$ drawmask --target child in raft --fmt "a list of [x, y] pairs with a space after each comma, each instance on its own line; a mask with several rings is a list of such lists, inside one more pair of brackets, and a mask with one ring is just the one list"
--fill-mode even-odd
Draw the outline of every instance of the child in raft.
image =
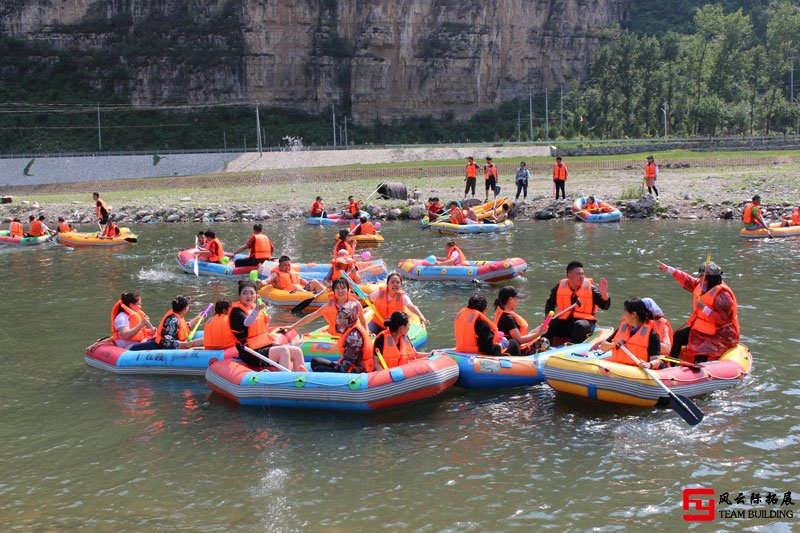
[[[659, 336], [652, 326], [652, 316], [648, 310], [646, 304], [641, 299], [635, 297], [627, 299], [624, 303], [624, 310], [619, 327], [607, 341], [601, 341], [593, 344], [592, 350], [612, 351], [611, 362], [628, 365], [638, 365], [643, 368], [659, 368], [660, 362], [661, 341]], [[634, 355], [635, 361], [626, 353], [625, 348]]]

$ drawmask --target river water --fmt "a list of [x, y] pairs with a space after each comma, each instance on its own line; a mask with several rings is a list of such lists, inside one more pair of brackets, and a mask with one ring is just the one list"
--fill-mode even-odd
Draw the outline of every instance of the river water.
[[[623, 299], [632, 295], [654, 297], [677, 328], [690, 312], [690, 297], [671, 277], [656, 270], [655, 259], [692, 271], [711, 254], [738, 296], [743, 339], [755, 356], [754, 375], [742, 386], [696, 400], [707, 417], [692, 429], [668, 409], [642, 409], [603, 405], [557, 395], [546, 386], [475, 393], [457, 388], [415, 406], [369, 415], [319, 411], [241, 408], [212, 393], [200, 378], [114, 376], [84, 365], [83, 348], [107, 333], [109, 309], [121, 291], [140, 290], [149, 316], [159, 319], [176, 293], [194, 296], [193, 313], [223, 295], [234, 296], [233, 281], [187, 276], [174, 264], [175, 251], [193, 245], [194, 225], [139, 225], [140, 244], [116, 250], [93, 249], [73, 250], [55, 246], [0, 250], [0, 362], [0, 525], [28, 530], [88, 528], [95, 530], [188, 529], [200, 531], [245, 530], [293, 531], [350, 530], [500, 531], [540, 525], [558, 529], [644, 527], [665, 530], [685, 526], [681, 504], [684, 487], [714, 488], [717, 510], [794, 510], [782, 502], [785, 492], [800, 502], [800, 442], [797, 321], [800, 239], [742, 242], [735, 223], [642, 221], [600, 226], [561, 221], [519, 223], [510, 234], [462, 238], [461, 247], [473, 259], [523, 256], [530, 265], [526, 277], [513, 283], [527, 294], [517, 311], [537, 324], [547, 295], [572, 258], [583, 261], [588, 276], [608, 278], [613, 308], [600, 314], [600, 324], [617, 325]], [[431, 321], [428, 348], [452, 346], [452, 316], [475, 290], [494, 300], [496, 287], [406, 282], [406, 290]], [[385, 222], [383, 231], [388, 243], [373, 252], [393, 265], [402, 258], [441, 255], [447, 238], [420, 231], [415, 223]], [[278, 249], [307, 261], [328, 259], [335, 231], [294, 223], [267, 228]], [[797, 529], [798, 518], [724, 518], [716, 514], [715, 528]], [[247, 225], [216, 225], [215, 230], [231, 248], [244, 242], [249, 233]], [[748, 498], [741, 506], [717, 502], [724, 492]], [[273, 323], [289, 323], [289, 313], [273, 310]], [[764, 504], [767, 493], [778, 494], [778, 503]], [[760, 493], [762, 504], [750, 504], [751, 493]]]

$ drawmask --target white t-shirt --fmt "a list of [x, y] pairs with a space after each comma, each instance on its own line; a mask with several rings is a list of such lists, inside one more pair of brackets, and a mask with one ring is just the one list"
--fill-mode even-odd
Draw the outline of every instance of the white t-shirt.
[[459, 260], [459, 256], [458, 251], [455, 250], [454, 249], [448, 259], [449, 260], [455, 260], [454, 266], [455, 265], [460, 265], [461, 261]]
[[[119, 332], [123, 328], [130, 327], [130, 320], [128, 314], [124, 312], [120, 312], [115, 318], [114, 323], [114, 327], [115, 331]], [[138, 341], [127, 340], [119, 338], [114, 341], [117, 346], [124, 348], [128, 348], [133, 345], [138, 343]]]
[[[404, 307], [408, 307], [411, 305], [411, 301], [408, 295], [404, 293], [403, 298], [403, 305]], [[380, 291], [376, 291], [369, 295], [369, 298], [373, 303], [378, 300], [379, 292]], [[383, 317], [387, 319], [389, 318], [387, 317]]]

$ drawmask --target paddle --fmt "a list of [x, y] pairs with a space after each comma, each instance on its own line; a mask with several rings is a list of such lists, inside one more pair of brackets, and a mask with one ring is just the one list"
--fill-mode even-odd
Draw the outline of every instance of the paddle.
[[128, 237], [124, 238], [124, 240], [130, 243], [137, 243], [138, 241], [139, 240], [135, 237]]
[[664, 385], [658, 375], [651, 370], [641, 366], [642, 361], [639, 359], [621, 343], [620, 348], [636, 363], [639, 368], [669, 395], [670, 401], [670, 407], [690, 425], [693, 426], [702, 421], [704, 414], [690, 399], [682, 395], [677, 394]]
[[199, 272], [198, 257], [197, 252], [199, 244], [199, 242], [197, 236], [195, 236], [195, 248], [193, 258], [194, 263], [193, 264], [193, 271], [194, 275], [199, 277]]
[[428, 229], [431, 225], [432, 224], [439, 221], [447, 215], [453, 210], [449, 209], [443, 212], [444, 213], [439, 214], [437, 220], [433, 222], [428, 221], [427, 223], [423, 221], [421, 225], [421, 229]]
[[291, 370], [268, 358], [246, 346], [242, 344], [242, 349], [248, 353], [267, 363], [272, 366], [273, 366], [283, 372], [291, 372]]
[[188, 336], [188, 340], [191, 341], [194, 337], [202, 321], [206, 318], [208, 313], [209, 313], [213, 306], [213, 304], [208, 304], [204, 311], [200, 314], [200, 318], [197, 322]]
[[317, 298], [318, 294], [314, 294], [313, 296], [301, 302], [292, 308], [290, 312], [294, 315], [302, 315], [305, 309]]
[[375, 349], [375, 352], [383, 369], [387, 371], [388, 367], [380, 351], [381, 350]]
[[385, 319], [381, 315], [375, 307], [373, 303], [367, 296], [349, 276], [346, 271], [342, 271], [342, 276], [347, 279], [358, 298], [367, 302], [367, 304], [372, 310], [375, 316], [379, 321], [379, 322], [383, 323]]

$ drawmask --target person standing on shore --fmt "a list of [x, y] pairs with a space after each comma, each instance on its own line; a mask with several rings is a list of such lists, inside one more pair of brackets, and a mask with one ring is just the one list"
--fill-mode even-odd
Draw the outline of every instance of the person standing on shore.
[[654, 163], [654, 159], [652, 155], [647, 157], [647, 161], [645, 167], [644, 181], [645, 181], [648, 189], [648, 193], [653, 194], [654, 192], [657, 199], [659, 192], [658, 191], [656, 185], [656, 180], [658, 176], [658, 166]]
[[530, 173], [527, 167], [525, 161], [519, 163], [520, 164], [516, 171], [516, 178], [515, 180], [517, 189], [516, 192], [515, 200], [519, 200], [520, 194], [522, 191], [523, 195], [523, 202], [527, 199], [528, 186], [528, 182], [530, 177]]
[[464, 194], [465, 200], [470, 189], [473, 199], [476, 193], [475, 192], [478, 168], [479, 167], [472, 156], [468, 156], [468, 162], [466, 166], [466, 175], [465, 180], [466, 184]]
[[565, 183], [568, 177], [568, 170], [566, 164], [563, 163], [562, 159], [559, 155], [556, 159], [556, 163], [553, 170], [553, 178], [555, 194], [555, 199], [558, 200], [560, 191], [563, 199], [565, 199]]
[[499, 179], [499, 175], [497, 167], [492, 161], [492, 157], [486, 157], [486, 165], [484, 166], [485, 182], [485, 202], [488, 202], [489, 191], [492, 190], [494, 199], [496, 200], [497, 194], [497, 183]]

